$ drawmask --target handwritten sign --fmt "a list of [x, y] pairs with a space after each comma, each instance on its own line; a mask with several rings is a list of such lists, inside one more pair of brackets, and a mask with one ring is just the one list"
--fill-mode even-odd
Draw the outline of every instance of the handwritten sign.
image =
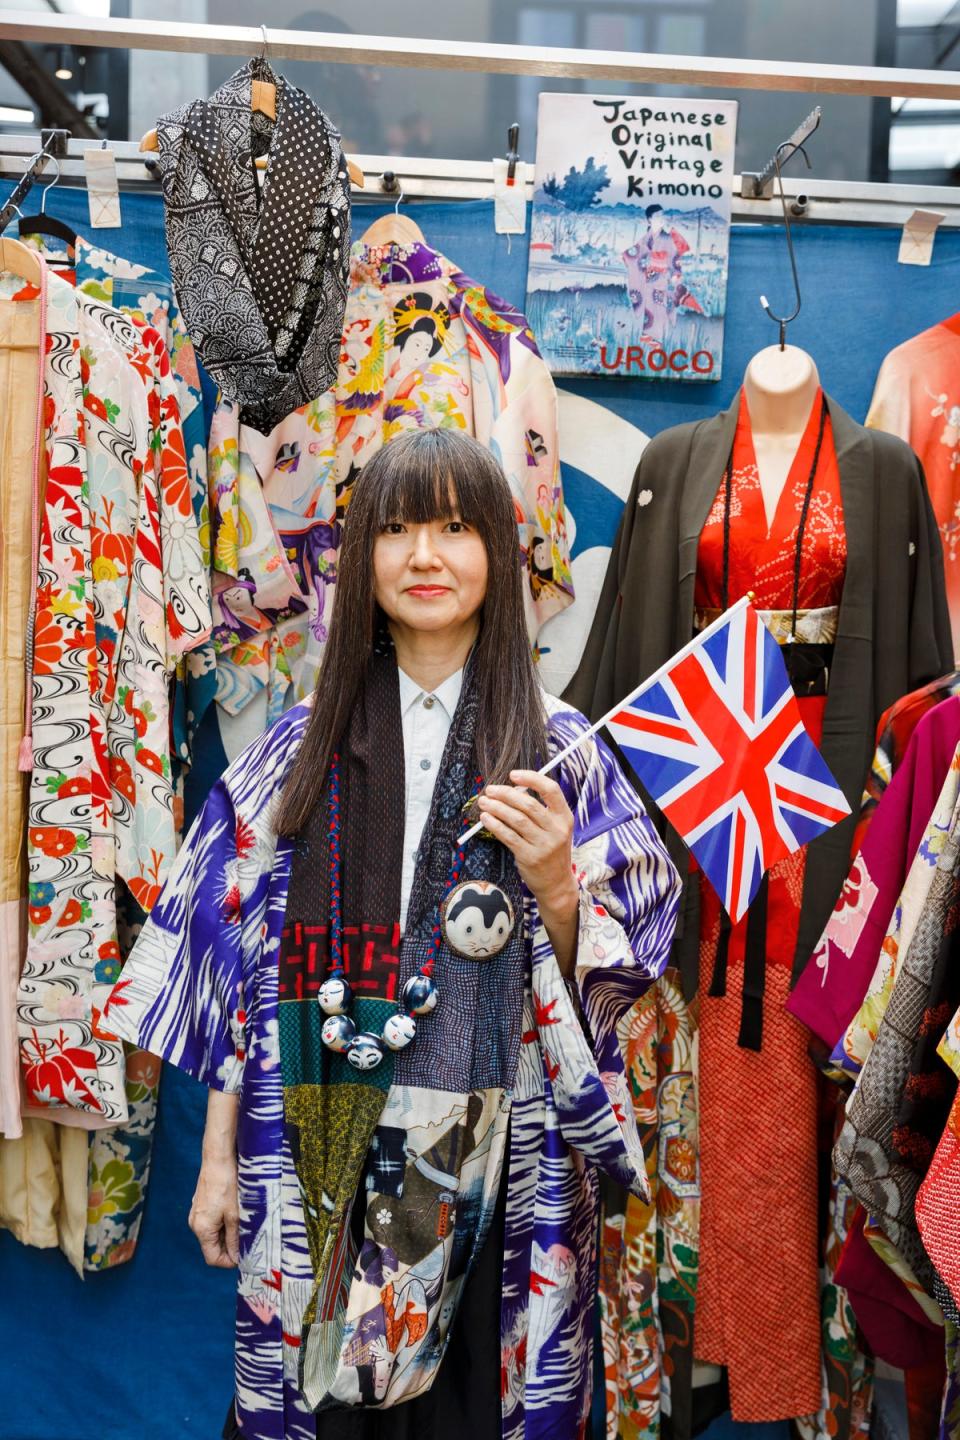
[[526, 311], [549, 369], [558, 374], [613, 374], [672, 380], [719, 380], [721, 373], [737, 102], [546, 93], [540, 96], [535, 182]]

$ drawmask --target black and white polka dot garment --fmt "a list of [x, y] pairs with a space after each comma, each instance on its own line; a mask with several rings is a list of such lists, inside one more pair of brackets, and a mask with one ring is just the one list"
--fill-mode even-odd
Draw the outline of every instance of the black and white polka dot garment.
[[[265, 60], [252, 60], [209, 97], [184, 106], [157, 122], [169, 257], [179, 305], [200, 358], [226, 397], [240, 404], [241, 420], [265, 434], [298, 407], [318, 398], [335, 381], [348, 283], [350, 235], [350, 189], [339, 134], [307, 94], [277, 75]], [[277, 92], [276, 121], [250, 107], [253, 80], [273, 82]], [[260, 154], [268, 157], [267, 169], [260, 178], [253, 163]]]

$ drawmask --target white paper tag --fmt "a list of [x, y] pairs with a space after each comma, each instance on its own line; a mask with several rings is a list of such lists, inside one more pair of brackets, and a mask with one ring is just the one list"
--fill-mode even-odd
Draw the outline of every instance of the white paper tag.
[[917, 208], [908, 218], [903, 228], [898, 258], [899, 263], [911, 265], [930, 266], [936, 230], [945, 218], [944, 213]]
[[527, 165], [521, 161], [516, 163], [514, 183], [508, 181], [508, 161], [502, 158], [493, 158], [494, 174], [495, 224], [496, 234], [523, 234], [526, 230], [527, 211], [526, 198]]
[[88, 148], [84, 152], [84, 162], [86, 175], [91, 227], [96, 228], [116, 228], [122, 225], [115, 155], [111, 149]]

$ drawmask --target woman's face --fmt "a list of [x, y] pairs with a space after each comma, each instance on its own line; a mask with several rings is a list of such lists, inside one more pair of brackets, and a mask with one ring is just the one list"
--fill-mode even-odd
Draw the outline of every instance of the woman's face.
[[402, 343], [401, 352], [404, 362], [413, 366], [425, 363], [430, 358], [433, 345], [432, 335], [424, 331], [418, 331], [410, 334]]
[[479, 613], [487, 590], [488, 564], [485, 546], [478, 532], [457, 517], [420, 524], [398, 521], [388, 524], [374, 542], [373, 558], [376, 599], [390, 621], [414, 630], [436, 632], [461, 627]]

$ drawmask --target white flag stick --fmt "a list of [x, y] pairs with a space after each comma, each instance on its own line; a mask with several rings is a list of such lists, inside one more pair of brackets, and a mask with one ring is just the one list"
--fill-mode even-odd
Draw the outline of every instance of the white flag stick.
[[[565, 759], [587, 739], [595, 734], [639, 692], [653, 685], [671, 668], [708, 639], [734, 616], [751, 603], [752, 594], [744, 596], [689, 642], [646, 680], [615, 705], [600, 719], [579, 735], [536, 773], [543, 775], [547, 774]], [[483, 822], [477, 822], [459, 837], [456, 843], [459, 848], [483, 829]]]

